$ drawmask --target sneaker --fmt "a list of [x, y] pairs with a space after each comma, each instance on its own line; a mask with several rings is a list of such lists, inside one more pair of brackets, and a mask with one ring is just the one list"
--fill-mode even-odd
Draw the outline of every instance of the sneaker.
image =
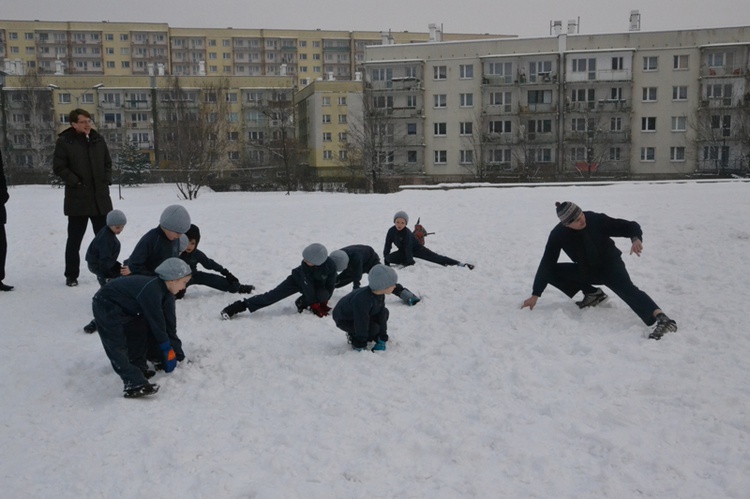
[[649, 339], [659, 340], [663, 335], [669, 332], [677, 332], [677, 325], [675, 321], [670, 319], [664, 314], [662, 313], [656, 316], [657, 322], [655, 329], [649, 334]]
[[78, 284], [77, 278], [66, 278], [66, 286], [70, 287], [74, 287], [79, 285]]
[[134, 388], [126, 388], [124, 391], [124, 398], [138, 398], [150, 395], [157, 393], [159, 389], [159, 385], [148, 383]]
[[466, 263], [465, 266], [466, 267], [470, 270], [472, 270], [476, 267], [475, 266], [474, 264]]
[[14, 286], [7, 285], [1, 282], [0, 280], [0, 291], [10, 291], [14, 289]]
[[226, 320], [231, 319], [235, 315], [241, 312], [246, 310], [246, 307], [242, 301], [237, 301], [224, 308], [221, 312], [221, 317]]
[[97, 331], [97, 326], [95, 320], [93, 320], [85, 326], [83, 327], [83, 331], [87, 333], [91, 334]]
[[576, 303], [581, 309], [595, 306], [607, 299], [607, 296], [601, 289], [595, 288], [595, 292], [589, 294], [585, 294], [583, 300], [576, 302]]
[[241, 294], [248, 294], [252, 293], [255, 289], [255, 286], [251, 285], [240, 285], [237, 292]]
[[146, 379], [151, 379], [156, 373], [156, 371], [146, 368], [145, 369], [141, 368], [141, 371]]
[[378, 339], [376, 343], [372, 349], [373, 352], [380, 351], [385, 351], [386, 349], [386, 343], [384, 342], [380, 339]]
[[420, 302], [421, 300], [419, 297], [415, 296], [410, 298], [409, 297], [408, 304], [409, 306], [413, 306]]

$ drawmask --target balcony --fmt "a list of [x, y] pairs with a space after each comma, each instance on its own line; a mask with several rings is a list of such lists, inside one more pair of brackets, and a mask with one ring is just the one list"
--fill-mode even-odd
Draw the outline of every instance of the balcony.
[[717, 78], [738, 77], [742, 77], [748, 74], [747, 68], [737, 65], [730, 65], [728, 66], [718, 66], [714, 67], [704, 66], [701, 69], [701, 78]]

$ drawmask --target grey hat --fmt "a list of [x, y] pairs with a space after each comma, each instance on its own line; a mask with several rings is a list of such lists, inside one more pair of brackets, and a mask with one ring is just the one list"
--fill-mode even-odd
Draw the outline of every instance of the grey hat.
[[302, 255], [303, 259], [316, 266], [322, 265], [328, 257], [328, 252], [326, 248], [322, 244], [314, 243], [307, 246], [303, 251]]
[[156, 267], [155, 271], [159, 278], [166, 281], [178, 280], [191, 274], [191, 269], [189, 265], [181, 259], [176, 257], [172, 257], [167, 259], [158, 266]]
[[179, 234], [183, 234], [189, 230], [191, 223], [190, 215], [184, 207], [180, 205], [169, 205], [162, 213], [159, 223], [162, 228], [175, 232]]
[[382, 264], [378, 264], [371, 268], [368, 274], [369, 286], [373, 291], [381, 291], [397, 284], [398, 278], [395, 270]]
[[106, 219], [106, 224], [109, 226], [117, 226], [126, 225], [127, 219], [124, 213], [120, 210], [114, 209], [107, 214]]
[[329, 256], [334, 262], [336, 264], [337, 272], [342, 272], [348, 267], [349, 261], [349, 257], [347, 253], [342, 250], [334, 250]]
[[179, 247], [178, 252], [180, 253], [184, 252], [187, 248], [189, 244], [189, 239], [187, 235], [185, 234], [181, 234], [179, 238]]
[[396, 212], [393, 218], [394, 223], [398, 218], [403, 218], [408, 225], [409, 218], [408, 215], [405, 211], [399, 211], [397, 212]]
[[581, 215], [582, 211], [580, 207], [574, 203], [566, 201], [561, 203], [559, 202], [556, 203], [556, 213], [559, 218], [560, 222], [564, 225], [568, 225], [573, 222]]

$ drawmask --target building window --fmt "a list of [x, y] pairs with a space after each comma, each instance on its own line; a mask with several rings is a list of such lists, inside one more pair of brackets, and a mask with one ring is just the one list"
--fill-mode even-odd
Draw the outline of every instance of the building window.
[[640, 153], [640, 158], [642, 162], [651, 162], [655, 161], [655, 147], [642, 147]]
[[656, 71], [658, 68], [658, 56], [647, 56], [643, 58], [643, 71]]
[[670, 161], [675, 162], [685, 162], [685, 147], [670, 147]]
[[434, 66], [433, 69], [433, 79], [436, 80], [446, 80], [447, 78], [447, 66], [442, 65], [440, 66]]
[[643, 87], [642, 92], [644, 93], [642, 98], [643, 102], [655, 102], [657, 99], [657, 87]]
[[587, 160], [586, 147], [572, 147], [570, 153], [570, 159], [572, 162], [585, 161]]
[[673, 86], [672, 89], [673, 92], [672, 99], [676, 101], [682, 101], [687, 100], [688, 92], [688, 86]]
[[338, 97], [338, 105], [341, 106], [346, 106], [347, 104], [347, 98], [345, 97]]
[[673, 69], [678, 70], [685, 70], [689, 69], [689, 55], [675, 55], [673, 58]]
[[323, 142], [332, 142], [332, 136], [331, 132], [323, 132], [323, 139], [322, 137]]
[[500, 149], [490, 149], [488, 152], [488, 162], [495, 164], [511, 164], [512, 152], [510, 148], [502, 148]]
[[322, 117], [322, 123], [325, 124], [330, 124], [331, 122], [331, 115], [329, 114], [323, 114]]
[[69, 93], [62, 93], [58, 95], [58, 103], [61, 104], [70, 104], [71, 102], [71, 94]]
[[413, 150], [408, 150], [407, 153], [407, 163], [412, 164], [417, 163], [417, 151]]
[[610, 120], [610, 131], [622, 131], [622, 118], [620, 117], [612, 117]]
[[509, 112], [511, 111], [512, 97], [512, 92], [491, 92], [489, 96], [489, 104], [492, 106], [500, 106], [504, 108], [504, 111]]
[[238, 102], [238, 95], [236, 92], [226, 93], [226, 101], [229, 103], [234, 103]]
[[447, 162], [447, 150], [435, 150], [434, 153], [434, 163], [437, 164], [446, 164]]
[[624, 68], [624, 58], [620, 56], [621, 57], [612, 57], [611, 62], [612, 60], [611, 69], [614, 70], [623, 70]]
[[501, 134], [506, 133], [511, 133], [511, 120], [493, 120], [488, 123], [488, 132], [491, 133]]
[[348, 157], [348, 151], [345, 149], [341, 150], [339, 150], [339, 160], [344, 161], [346, 161]]
[[461, 93], [460, 96], [460, 107], [473, 107], [473, 93]]
[[333, 158], [333, 152], [328, 150], [324, 150], [323, 153], [323, 159], [326, 160], [332, 160]]
[[608, 159], [611, 161], [621, 161], [621, 148], [619, 147], [611, 147], [609, 150], [609, 154]]
[[347, 132], [339, 132], [338, 135], [339, 142], [345, 143], [348, 141], [348, 137]]
[[672, 132], [682, 132], [686, 131], [687, 121], [686, 116], [674, 116], [671, 118], [672, 126]]
[[460, 127], [460, 135], [464, 136], [468, 136], [472, 135], [473, 131], [473, 122], [461, 122], [459, 123]]
[[446, 108], [447, 106], [447, 95], [445, 94], [434, 94], [434, 107], [437, 108]]
[[506, 83], [510, 83], [513, 81], [512, 64], [511, 62], [497, 62], [493, 63], [487, 63], [487, 76], [499, 77]]
[[417, 131], [417, 124], [415, 123], [407, 123], [406, 128], [407, 126], [407, 135], [416, 135]]
[[415, 109], [417, 106], [417, 96], [415, 95], [407, 95], [406, 98], [406, 108], [411, 109]]
[[338, 117], [338, 123], [341, 124], [346, 124], [347, 122], [347, 115], [345, 114], [339, 114]]
[[324, 107], [327, 107], [331, 105], [330, 97], [325, 96], [327, 97], [322, 97], [321, 101], [321, 105]]
[[446, 136], [447, 134], [447, 123], [443, 122], [438, 122], [434, 123], [434, 135], [437, 136]]
[[641, 131], [648, 132], [652, 132], [656, 131], [656, 117], [641, 117]]
[[474, 75], [473, 71], [473, 67], [472, 63], [467, 65], [461, 65], [459, 66], [460, 76], [461, 79], [473, 79]]
[[460, 150], [460, 164], [472, 164], [473, 162], [473, 150]]

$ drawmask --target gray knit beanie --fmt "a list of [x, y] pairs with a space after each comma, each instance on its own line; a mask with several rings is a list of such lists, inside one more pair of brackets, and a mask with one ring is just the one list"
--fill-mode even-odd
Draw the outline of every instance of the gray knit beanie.
[[349, 257], [347, 253], [342, 250], [334, 250], [329, 256], [334, 262], [336, 264], [337, 272], [342, 272], [348, 267], [349, 261]]
[[191, 274], [191, 269], [188, 264], [179, 258], [172, 257], [167, 259], [158, 266], [156, 267], [155, 272], [161, 280], [168, 281], [177, 280]]
[[106, 222], [107, 226], [123, 226], [127, 224], [127, 219], [124, 213], [120, 210], [114, 209], [107, 214], [106, 218]]
[[398, 278], [395, 270], [382, 264], [378, 264], [371, 268], [368, 274], [369, 286], [372, 291], [381, 291], [397, 284]]
[[169, 205], [162, 213], [159, 223], [162, 228], [175, 232], [179, 234], [183, 234], [189, 230], [191, 223], [190, 216], [185, 208], [180, 205]]
[[179, 238], [179, 243], [178, 254], [180, 254], [186, 250], [189, 244], [189, 239], [187, 235], [185, 234], [181, 234]]
[[394, 223], [398, 218], [403, 218], [408, 225], [409, 218], [408, 215], [405, 211], [399, 211], [397, 212], [396, 212], [393, 218]]
[[556, 212], [558, 217], [560, 221], [563, 225], [568, 225], [573, 222], [581, 215], [582, 211], [580, 207], [574, 203], [566, 201], [561, 203], [559, 202], [556, 203]]
[[303, 251], [302, 258], [315, 266], [321, 265], [325, 262], [328, 257], [328, 252], [326, 248], [322, 244], [314, 243], [307, 246]]

